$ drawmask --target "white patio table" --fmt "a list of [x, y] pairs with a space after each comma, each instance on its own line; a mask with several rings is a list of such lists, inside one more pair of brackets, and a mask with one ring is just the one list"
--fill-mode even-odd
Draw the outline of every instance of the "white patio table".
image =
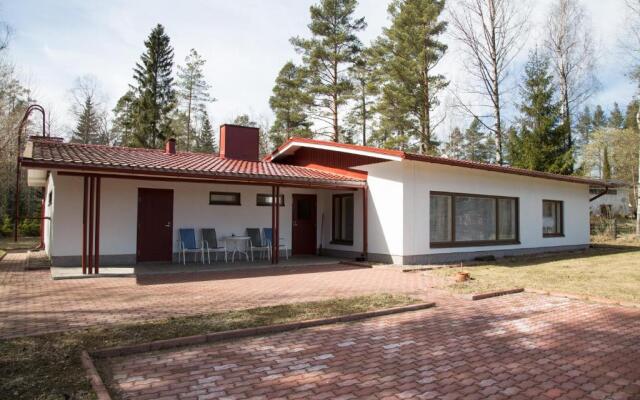
[[231, 262], [234, 262], [234, 257], [236, 253], [243, 254], [246, 256], [247, 261], [249, 261], [249, 255], [247, 251], [250, 245], [250, 236], [229, 236], [224, 238], [226, 245], [228, 250], [232, 250]]

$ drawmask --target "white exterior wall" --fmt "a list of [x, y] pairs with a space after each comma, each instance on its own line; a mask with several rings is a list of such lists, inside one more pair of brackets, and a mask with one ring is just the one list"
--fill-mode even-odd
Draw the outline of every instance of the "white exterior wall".
[[[453, 252], [468, 252], [582, 245], [589, 244], [589, 200], [588, 185], [456, 167], [412, 161], [405, 161], [404, 168], [405, 217], [407, 222], [404, 227], [405, 244], [404, 255], [435, 254]], [[519, 198], [519, 232], [520, 244], [512, 245], [464, 247], [431, 249], [429, 245], [429, 191], [438, 191], [514, 197]], [[544, 238], [542, 232], [542, 199], [564, 201], [564, 237]]]
[[412, 223], [410, 216], [405, 211], [403, 187], [404, 172], [403, 163], [394, 161], [366, 165], [358, 168], [369, 172], [367, 181], [369, 193], [368, 200], [368, 253], [389, 255], [395, 260], [404, 254], [405, 232], [402, 227]]
[[[55, 187], [53, 174], [50, 174], [47, 178], [47, 183], [45, 193], [44, 205], [45, 209], [44, 215], [45, 219], [42, 221], [43, 227], [43, 241], [45, 248], [45, 252], [51, 257], [50, 249], [52, 245], [52, 237], [53, 223], [54, 207]], [[50, 204], [48, 200], [50, 195], [52, 196], [52, 201]]]
[[[171, 182], [101, 178], [100, 252], [102, 256], [115, 255], [132, 255], [136, 253], [138, 188], [172, 189], [174, 193], [173, 238], [175, 253], [178, 249], [178, 228], [195, 228], [199, 239], [199, 228], [215, 228], [219, 238], [232, 235], [243, 235], [248, 227], [262, 228], [271, 226], [271, 206], [256, 206], [256, 194], [261, 193], [271, 194], [271, 187], [265, 186]], [[54, 200], [55, 214], [52, 219], [55, 227], [48, 248], [51, 257], [77, 256], [81, 254], [82, 234], [83, 177], [53, 175], [51, 181], [55, 186]], [[317, 194], [317, 246], [331, 249], [362, 252], [362, 198], [359, 192], [355, 193], [354, 246], [336, 245], [331, 244], [331, 194], [345, 192], [297, 188], [280, 188], [285, 197], [285, 206], [280, 208], [280, 235], [291, 249], [292, 211], [292, 194]], [[209, 205], [209, 191], [241, 192], [241, 206]], [[324, 227], [321, 221], [324, 213]]]

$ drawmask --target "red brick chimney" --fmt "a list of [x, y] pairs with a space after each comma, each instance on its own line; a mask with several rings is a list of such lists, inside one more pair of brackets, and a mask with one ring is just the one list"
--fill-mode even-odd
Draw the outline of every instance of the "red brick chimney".
[[254, 161], [259, 161], [259, 128], [225, 124], [220, 127], [219, 154], [220, 158]]
[[171, 138], [169, 139], [168, 139], [165, 145], [165, 154], [176, 154], [176, 140], [175, 138]]

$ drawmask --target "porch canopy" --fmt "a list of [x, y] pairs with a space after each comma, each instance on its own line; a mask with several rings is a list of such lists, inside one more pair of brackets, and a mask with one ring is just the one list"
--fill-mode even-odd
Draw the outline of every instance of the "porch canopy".
[[272, 250], [272, 263], [278, 263], [279, 235], [279, 212], [280, 187], [289, 187], [350, 190], [363, 190], [363, 257], [367, 255], [367, 194], [366, 177], [340, 173], [340, 171], [273, 163], [268, 161], [252, 161], [224, 157], [214, 154], [183, 152], [175, 152], [175, 141], [170, 140], [164, 149], [149, 149], [65, 143], [59, 138], [30, 137], [20, 163], [30, 170], [29, 177], [32, 185], [42, 186], [48, 171], [56, 171], [60, 175], [83, 176], [82, 261], [83, 273], [98, 273], [100, 250], [100, 202], [101, 178], [200, 183], [223, 183], [267, 186], [271, 188], [272, 201], [271, 208], [271, 223], [273, 231]]

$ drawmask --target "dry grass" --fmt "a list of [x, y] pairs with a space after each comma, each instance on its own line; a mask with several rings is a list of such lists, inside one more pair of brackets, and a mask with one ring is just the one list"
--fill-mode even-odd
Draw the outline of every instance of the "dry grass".
[[464, 270], [470, 272], [472, 280], [462, 283], [453, 283], [453, 276], [460, 268], [442, 269], [425, 272], [435, 278], [436, 285], [458, 293], [480, 293], [521, 287], [599, 297], [628, 302], [640, 303], [640, 246], [634, 245], [623, 246], [618, 244], [614, 246], [610, 245], [599, 245], [589, 250], [542, 257], [521, 257], [501, 260], [493, 263], [474, 266], [465, 266]]
[[20, 250], [27, 250], [32, 249], [38, 246], [40, 242], [39, 237], [19, 237], [18, 242], [14, 242], [12, 237], [0, 237], [0, 250], [7, 252], [7, 251]]
[[13, 339], [0, 341], [0, 399], [91, 399], [95, 398], [85, 377], [85, 372], [80, 363], [80, 353], [82, 349], [93, 350], [100, 348], [139, 343], [226, 330], [245, 328], [328, 317], [337, 316], [416, 303], [415, 299], [405, 296], [381, 294], [326, 301], [300, 303], [170, 319], [140, 324], [129, 324], [105, 328], [94, 328], [85, 330]]

